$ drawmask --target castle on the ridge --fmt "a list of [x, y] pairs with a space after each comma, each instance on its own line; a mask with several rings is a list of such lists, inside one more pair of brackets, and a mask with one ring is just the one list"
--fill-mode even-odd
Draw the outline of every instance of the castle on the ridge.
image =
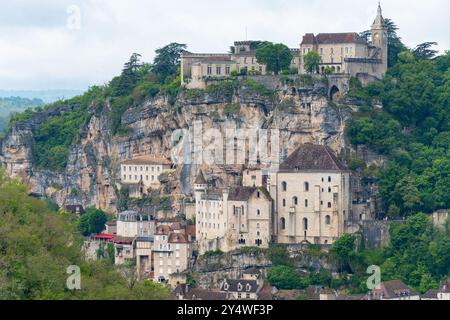
[[[377, 15], [371, 27], [371, 42], [368, 41], [355, 32], [345, 33], [320, 33], [316, 35], [309, 33], [304, 35], [299, 49], [291, 49], [293, 57], [290, 68], [298, 70], [298, 74], [305, 74], [304, 56], [310, 52], [316, 52], [320, 55], [322, 60], [319, 66], [319, 73], [323, 73], [328, 67], [336, 74], [359, 77], [367, 81], [383, 78], [387, 70], [388, 52], [388, 41], [387, 28], [382, 13], [381, 5], [379, 5]], [[228, 78], [234, 73], [261, 75], [267, 74], [265, 65], [259, 64], [256, 58], [256, 48], [262, 41], [240, 41], [234, 43], [230, 54], [199, 54], [184, 52], [181, 57], [181, 74], [182, 84], [190, 88], [204, 88], [206, 78]]]

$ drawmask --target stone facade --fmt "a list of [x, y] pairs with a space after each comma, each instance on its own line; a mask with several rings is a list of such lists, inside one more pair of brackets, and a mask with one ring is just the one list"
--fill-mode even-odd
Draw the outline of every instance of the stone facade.
[[271, 227], [272, 213], [272, 200], [267, 191], [263, 188], [237, 186], [228, 188], [209, 190], [205, 180], [201, 171], [195, 182], [197, 238], [200, 254], [210, 251], [219, 250], [227, 252], [246, 246], [253, 246], [267, 248], [271, 241], [272, 231]]
[[350, 173], [329, 148], [324, 146], [305, 144], [289, 156], [281, 165], [279, 170], [271, 175], [270, 182], [270, 193], [275, 200], [276, 208], [276, 231], [278, 243], [296, 243], [307, 242], [317, 244], [331, 244], [345, 233], [345, 221], [349, 218], [350, 208]]
[[[366, 82], [382, 78], [387, 70], [388, 48], [387, 28], [382, 13], [381, 6], [379, 6], [377, 16], [371, 28], [371, 41], [361, 38], [357, 32], [347, 33], [321, 33], [317, 35], [310, 33], [305, 34], [299, 48], [291, 49], [293, 57], [290, 68], [298, 70], [299, 74], [307, 73], [304, 62], [304, 56], [310, 52], [316, 52], [320, 54], [322, 61], [319, 67], [319, 73], [323, 73], [329, 67], [333, 73], [354, 76], [362, 79]], [[262, 41], [236, 41], [230, 53], [224, 54], [198, 54], [186, 52], [181, 56], [181, 71], [182, 83], [189, 88], [204, 89], [206, 85], [205, 78], [229, 78], [233, 70], [242, 73], [244, 69], [250, 74], [267, 75], [266, 65], [258, 63], [256, 56], [256, 48]]]
[[304, 35], [300, 48], [301, 53], [300, 62], [300, 73], [306, 73], [304, 62], [304, 56], [310, 52], [317, 52], [321, 57], [322, 61], [319, 67], [319, 73], [324, 73], [326, 68], [330, 68], [335, 73], [348, 74], [354, 76], [361, 74], [369, 75], [375, 78], [381, 79], [387, 71], [388, 48], [387, 29], [382, 13], [381, 6], [379, 6], [377, 16], [371, 28], [371, 33], [372, 41], [370, 42], [360, 37], [358, 33], [321, 33], [317, 35], [309, 33]]
[[126, 211], [118, 214], [117, 229], [116, 231], [118, 236], [131, 238], [138, 237], [146, 237], [153, 236], [154, 230], [155, 222], [151, 216], [146, 214], [141, 214], [137, 212], [133, 211]]
[[[256, 48], [262, 41], [237, 41], [232, 48], [232, 53], [224, 54], [213, 54], [207, 53], [203, 54], [199, 53], [184, 52], [181, 57], [181, 83], [191, 89], [204, 89], [206, 85], [205, 79], [209, 78], [213, 78], [217, 79], [230, 77], [233, 72], [255, 75], [267, 75], [266, 66], [257, 62], [256, 53]], [[290, 49], [293, 57], [290, 68], [298, 69], [300, 64], [300, 49]]]
[[121, 169], [121, 181], [123, 186], [131, 186], [130, 191], [130, 196], [135, 197], [140, 197], [144, 194], [148, 194], [148, 189], [157, 189], [161, 186], [160, 175], [171, 170], [171, 165], [170, 161], [163, 157], [159, 157], [154, 155], [148, 155], [146, 156], [141, 156], [122, 162], [120, 167]]

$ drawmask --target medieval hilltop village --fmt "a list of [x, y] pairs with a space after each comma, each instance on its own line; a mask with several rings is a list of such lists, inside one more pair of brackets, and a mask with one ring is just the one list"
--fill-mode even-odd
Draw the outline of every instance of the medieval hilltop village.
[[[260, 300], [285, 299], [290, 295], [267, 284], [266, 276], [271, 264], [269, 260], [255, 253], [260, 249], [267, 249], [275, 245], [286, 245], [291, 254], [296, 255], [312, 243], [325, 251], [339, 238], [348, 233], [357, 234], [365, 243], [374, 247], [380, 247], [388, 241], [389, 222], [377, 220], [378, 201], [376, 185], [369, 190], [365, 190], [357, 174], [348, 169], [338, 155], [342, 145], [326, 145], [325, 141], [316, 140], [298, 145], [288, 151], [281, 150], [276, 168], [267, 168], [258, 163], [239, 166], [239, 172], [226, 181], [217, 177], [217, 171], [206, 165], [194, 165], [195, 179], [189, 179], [188, 194], [178, 195], [179, 204], [172, 206], [161, 205], [157, 208], [149, 206], [118, 212], [115, 221], [106, 222], [105, 231], [86, 240], [84, 250], [89, 259], [97, 259], [99, 250], [105, 250], [105, 246], [113, 246], [115, 265], [123, 265], [130, 262], [135, 263], [136, 273], [140, 278], [166, 284], [172, 288], [173, 298], [183, 300]], [[315, 51], [321, 58], [318, 77], [330, 71], [324, 92], [329, 103], [339, 100], [348, 90], [351, 78], [358, 78], [363, 85], [384, 77], [388, 68], [388, 30], [379, 5], [371, 30], [370, 43], [356, 32], [305, 34], [301, 40], [300, 47], [291, 49], [292, 57], [290, 68], [300, 75], [307, 74], [303, 56]], [[261, 41], [236, 41], [230, 53], [218, 54], [184, 52], [181, 56], [181, 84], [189, 90], [202, 90], [207, 88], [208, 82], [223, 81], [237, 74], [245, 74], [264, 84], [275, 79], [256, 58], [256, 46]], [[183, 184], [186, 174], [180, 174], [174, 160], [160, 153], [135, 155], [120, 163], [120, 189], [127, 188], [130, 197], [138, 202], [157, 192], [160, 197], [172, 197], [176, 188], [170, 183]], [[344, 295], [319, 287], [308, 287], [302, 295], [314, 300], [413, 299], [450, 299], [449, 281], [443, 283], [439, 290], [424, 296], [420, 295], [399, 280], [382, 282], [381, 287], [362, 295]], [[65, 205], [72, 212], [82, 214], [85, 208], [80, 204]], [[383, 161], [378, 155], [372, 155], [372, 162]], [[305, 107], [311, 108], [311, 102], [305, 102]], [[443, 220], [442, 216], [436, 216], [435, 220]], [[222, 175], [228, 169], [224, 165]], [[195, 277], [196, 287], [191, 285]]]

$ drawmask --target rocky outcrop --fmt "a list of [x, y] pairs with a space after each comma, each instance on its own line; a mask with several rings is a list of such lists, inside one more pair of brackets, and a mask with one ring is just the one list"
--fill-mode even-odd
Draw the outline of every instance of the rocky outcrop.
[[[275, 97], [264, 95], [244, 87], [235, 90], [233, 95], [218, 92], [202, 94], [196, 97], [188, 97], [182, 93], [175, 99], [161, 95], [155, 98], [146, 100], [137, 106], [130, 107], [122, 116], [122, 126], [129, 129], [129, 134], [125, 136], [112, 136], [109, 114], [110, 110], [107, 101], [102, 110], [92, 107], [90, 119], [80, 131], [80, 137], [71, 148], [67, 168], [61, 173], [37, 168], [33, 158], [33, 136], [39, 126], [49, 118], [76, 107], [72, 106], [57, 108], [51, 111], [38, 113], [29, 120], [13, 125], [8, 134], [1, 144], [0, 160], [10, 176], [17, 177], [27, 184], [31, 192], [50, 197], [61, 206], [72, 204], [81, 204], [85, 207], [94, 206], [116, 213], [118, 192], [120, 185], [119, 165], [121, 161], [143, 154], [159, 154], [171, 157], [173, 148], [178, 141], [172, 141], [172, 133], [178, 129], [186, 129], [188, 133], [194, 123], [201, 123], [204, 131], [214, 129], [224, 135], [227, 129], [232, 128], [253, 130], [257, 128], [280, 130], [280, 154], [282, 147], [289, 154], [300, 144], [308, 142], [327, 144], [337, 152], [346, 146], [344, 135], [345, 123], [349, 115], [332, 104], [327, 97], [325, 88], [316, 85], [315, 87], [303, 88], [280, 87]], [[203, 167], [205, 173], [219, 185], [239, 182], [239, 172], [245, 165], [225, 165], [215, 163], [211, 165], [181, 164], [176, 167], [176, 174], [181, 180], [177, 187], [172, 189], [173, 203], [177, 204], [183, 193], [191, 193], [190, 187], [199, 167]], [[192, 147], [188, 152], [193, 153]]]

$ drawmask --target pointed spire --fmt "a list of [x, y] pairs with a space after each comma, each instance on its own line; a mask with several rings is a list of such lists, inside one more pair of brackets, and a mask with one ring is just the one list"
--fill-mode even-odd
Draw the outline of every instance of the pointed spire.
[[373, 30], [375, 28], [383, 28], [385, 25], [384, 19], [382, 15], [382, 13], [381, 2], [379, 2], [377, 13], [377, 16], [372, 26]]
[[198, 185], [206, 185], [207, 183], [205, 178], [204, 177], [202, 170], [200, 169], [198, 174], [196, 178], [194, 183]]

